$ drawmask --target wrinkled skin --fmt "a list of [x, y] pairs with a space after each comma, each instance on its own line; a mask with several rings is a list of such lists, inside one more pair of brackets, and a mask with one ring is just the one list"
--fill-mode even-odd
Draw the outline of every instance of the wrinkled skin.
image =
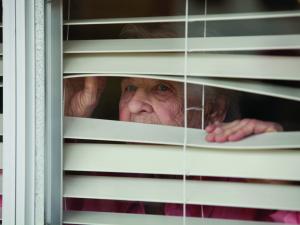
[[232, 122], [228, 123], [222, 123], [218, 121], [206, 127], [205, 131], [206, 130], [208, 134], [205, 139], [209, 142], [217, 142], [236, 141], [240, 140], [248, 136], [255, 134], [259, 134], [263, 133], [270, 132], [282, 131], [284, 129], [279, 124], [272, 122], [263, 121], [254, 119], [244, 119], [240, 120], [236, 120]]
[[64, 111], [66, 116], [87, 117], [91, 116], [92, 113], [98, 103], [102, 93], [105, 87], [106, 81], [104, 78], [88, 77], [84, 78], [68, 79], [64, 80]]
[[[143, 123], [168, 125], [177, 126], [183, 126], [184, 122], [183, 84], [177, 82], [138, 78], [128, 78], [123, 80], [121, 86], [122, 92], [119, 105], [119, 119], [122, 121], [127, 121]], [[278, 124], [273, 122], [269, 122], [252, 119], [247, 119], [237, 120], [227, 123], [223, 123], [226, 113], [226, 99], [221, 96], [218, 100], [217, 104], [212, 105], [208, 103], [205, 107], [206, 111], [206, 119], [209, 123], [205, 130], [207, 131], [206, 141], [211, 142], [218, 142], [237, 141], [254, 134], [258, 134], [268, 132], [283, 131], [282, 127]], [[65, 97], [65, 115], [69, 116], [86, 117], [90, 116], [97, 105], [107, 82], [104, 78], [97, 77], [79, 78], [64, 81]], [[188, 120], [188, 127], [192, 127], [197, 128], [201, 127], [201, 111], [189, 111], [187, 116]], [[198, 93], [195, 97], [189, 97], [187, 103], [188, 107], [192, 107], [201, 105], [201, 97]]]
[[184, 122], [183, 105], [183, 87], [175, 82], [168, 82], [152, 79], [133, 78], [123, 79], [121, 86], [122, 92], [119, 107], [119, 119], [122, 121], [127, 121], [152, 124], [160, 124], [176, 126], [183, 126]]

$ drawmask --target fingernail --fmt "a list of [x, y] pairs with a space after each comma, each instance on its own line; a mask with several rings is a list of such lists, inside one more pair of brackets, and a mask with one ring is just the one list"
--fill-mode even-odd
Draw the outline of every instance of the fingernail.
[[219, 134], [223, 132], [223, 129], [219, 127], [217, 128], [216, 128], [214, 132], [215, 134]]

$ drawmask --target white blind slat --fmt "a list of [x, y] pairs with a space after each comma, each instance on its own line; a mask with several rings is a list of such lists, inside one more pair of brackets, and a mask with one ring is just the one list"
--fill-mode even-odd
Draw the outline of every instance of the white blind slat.
[[0, 193], [2, 196], [3, 192], [3, 176], [1, 172], [0, 179]]
[[0, 136], [3, 135], [3, 114], [0, 114]]
[[[300, 101], [300, 95], [299, 88], [297, 87], [274, 84], [252, 80], [248, 80], [244, 81], [245, 80], [231, 79], [225, 79], [205, 78], [187, 77], [187, 82], [190, 83], [209, 86], [212, 87], [222, 88], [251, 93], [258, 94], [292, 100]], [[68, 75], [63, 78], [65, 79], [69, 79], [81, 77], [95, 76], [116, 77], [129, 77], [142, 78], [159, 79], [173, 81], [183, 82], [183, 77], [177, 76], [162, 76], [154, 75], [156, 76], [146, 75], [120, 74], [77, 74], [73, 75]]]
[[[70, 224], [91, 225], [89, 224], [98, 225], [105, 225], [109, 224], [120, 225], [166, 225], [182, 225], [182, 217], [174, 216], [169, 216], [147, 215], [130, 214], [112, 213], [94, 212], [80, 211], [64, 211], [64, 217], [63, 222], [66, 224]], [[204, 218], [197, 218], [187, 217], [186, 219], [187, 225], [241, 225], [274, 225], [274, 223], [264, 222], [256, 222], [233, 220], [210, 219]], [[276, 225], [285, 225], [280, 223], [276, 223]]]
[[98, 171], [130, 173], [171, 174], [182, 174], [182, 169], [178, 166], [182, 161], [182, 148], [173, 146], [147, 145], [117, 144], [93, 144], [78, 143], [74, 144], [64, 144], [64, 170], [79, 171]]
[[64, 42], [64, 53], [110, 53], [115, 52], [113, 53], [144, 52], [180, 52], [184, 51], [184, 39], [178, 38], [166, 38], [162, 39], [132, 39], [110, 40], [73, 40]]
[[[189, 15], [188, 20], [189, 22], [208, 21], [215, 21], [238, 20], [262, 19], [280, 18], [300, 17], [300, 10], [294, 10], [292, 11], [281, 11], [263, 12], [241, 13], [216, 14], [200, 15]], [[121, 24], [144, 23], [158, 23], [181, 22], [185, 22], [185, 16], [163, 16], [159, 17], [144, 17], [122, 18], [111, 18], [93, 19], [77, 20], [73, 20], [65, 21], [63, 25], [96, 25]]]
[[237, 79], [221, 79], [199, 78], [189, 77], [188, 80], [189, 82], [197, 84], [203, 84], [208, 86], [228, 89], [256, 94], [259, 94], [269, 96], [286, 99], [300, 101], [300, 94], [299, 87], [286, 86], [282, 85], [251, 80], [247, 80], [245, 81]]
[[0, 146], [0, 169], [3, 169], [3, 144], [1, 141]]
[[[64, 117], [64, 138], [116, 141], [133, 142], [158, 144], [179, 145], [183, 144], [183, 128], [177, 127], [158, 125], [136, 123], [106, 120], [83, 118], [68, 117]], [[194, 147], [225, 149], [274, 149], [295, 148], [299, 148], [300, 145], [299, 132], [281, 132], [267, 133], [250, 137], [238, 142], [218, 143], [209, 143], [205, 141], [205, 132], [198, 129], [193, 129], [189, 128], [187, 136], [188, 137], [187, 146]]]
[[[164, 38], [160, 39], [131, 39], [109, 40], [74, 40], [64, 41], [64, 53], [118, 53], [141, 52], [184, 52], [184, 38]], [[214, 51], [230, 51], [253, 50], [270, 50], [293, 49], [300, 49], [300, 35], [269, 35], [263, 36], [258, 36], [224, 37], [191, 38], [188, 39], [188, 51], [191, 52]]]
[[[176, 146], [142, 145], [122, 144], [92, 144], [78, 143], [74, 144], [64, 144], [64, 171], [92, 171], [105, 172], [128, 173], [158, 174], [177, 175], [182, 175], [182, 168], [177, 165], [182, 165], [183, 155], [182, 147]], [[300, 159], [300, 151], [296, 150], [243, 150], [229, 150], [211, 149], [187, 148], [186, 157], [186, 166], [189, 175], [202, 176], [230, 177], [247, 178], [273, 179], [290, 180], [300, 181], [300, 173], [299, 169]]]
[[156, 23], [177, 22], [183, 22], [185, 17], [181, 16], [162, 16], [160, 17], [142, 17], [122, 18], [112, 18], [92, 19], [88, 19], [80, 20], [82, 19], [65, 21], [64, 24], [69, 26], [74, 25], [101, 25], [122, 24], [127, 24], [148, 23]]
[[[242, 78], [259, 79], [300, 80], [299, 72], [300, 70], [300, 57], [276, 56], [219, 54], [190, 53], [188, 60], [188, 75], [198, 77]], [[64, 60], [64, 74], [85, 73], [100, 73], [105, 74], [109, 73], [122, 74], [137, 74], [150, 75], [154, 74], [163, 75], [184, 75], [184, 53], [143, 53], [137, 54], [123, 53], [107, 54], [66, 54]]]
[[[257, 184], [250, 183], [211, 181], [198, 181], [186, 180], [186, 204], [198, 204], [224, 206], [241, 207], [293, 210], [300, 210], [300, 203], [299, 199], [300, 193], [300, 187], [293, 185]], [[87, 176], [67, 175], [64, 179], [64, 197], [98, 199], [134, 201], [156, 202], [183, 203], [183, 180], [167, 179], [139, 178], [96, 176]]]
[[271, 50], [294, 49], [299, 49], [300, 45], [299, 39], [300, 35], [296, 35], [290, 34], [292, 35], [268, 35], [246, 36], [219, 37], [194, 38], [188, 38], [188, 51], [192, 52], [211, 51], [236, 51]]
[[4, 76], [3, 75], [3, 61], [1, 56], [0, 61], [0, 77]]

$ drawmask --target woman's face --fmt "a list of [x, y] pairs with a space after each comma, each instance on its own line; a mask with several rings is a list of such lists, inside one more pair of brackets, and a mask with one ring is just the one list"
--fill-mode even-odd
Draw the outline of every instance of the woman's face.
[[184, 115], [183, 110], [184, 106], [183, 101], [183, 85], [177, 82], [159, 80], [155, 79], [135, 78], [128, 78], [121, 81], [121, 97], [119, 105], [119, 119], [122, 121], [127, 121], [151, 124], [159, 124], [177, 126], [183, 126], [184, 122]]

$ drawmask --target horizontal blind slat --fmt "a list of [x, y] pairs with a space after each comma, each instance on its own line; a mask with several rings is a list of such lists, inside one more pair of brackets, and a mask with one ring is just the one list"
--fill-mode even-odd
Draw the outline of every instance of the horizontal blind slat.
[[3, 169], [3, 144], [1, 141], [0, 146], [0, 169]]
[[143, 74], [141, 75], [150, 74], [175, 75], [183, 75], [183, 54], [154, 54], [156, 53], [148, 54], [125, 54], [120, 54], [66, 54], [64, 57], [64, 74], [83, 73], [102, 73], [107, 74], [107, 73], [130, 74]]
[[[200, 15], [188, 15], [188, 22], [209, 21], [215, 21], [238, 20], [262, 19], [280, 18], [299, 17], [300, 15], [300, 10], [294, 10], [292, 11], [281, 11], [263, 12], [241, 13], [216, 14]], [[113, 18], [91, 19], [83, 19], [64, 21], [64, 25], [89, 25], [120, 24], [143, 23], [158, 23], [181, 22], [185, 22], [185, 16], [161, 16], [159, 17], [143, 17], [121, 18]]]
[[2, 196], [3, 192], [3, 176], [1, 172], [0, 179], [0, 193]]
[[[95, 144], [78, 143], [74, 144], [64, 144], [64, 171], [90, 171], [105, 172], [128, 173], [159, 174], [176, 175], [182, 175], [182, 169], [179, 165], [183, 164], [183, 154], [182, 147], [174, 146], [144, 145], [120, 144]], [[300, 173], [299, 169], [300, 161], [300, 150], [247, 150], [243, 149], [239, 150], [202, 149], [196, 148], [187, 148], [186, 155], [186, 168], [189, 175], [202, 176], [229, 177], [245, 178], [276, 179], [300, 181]]]
[[[300, 95], [299, 88], [291, 86], [282, 85], [252, 80], [225, 79], [203, 78], [187, 77], [187, 82], [190, 83], [209, 86], [212, 87], [222, 88], [239, 91], [258, 94], [286, 99], [300, 101]], [[165, 76], [153, 75], [155, 76], [147, 75], [143, 75], [121, 74], [76, 74], [74, 75], [68, 75], [64, 76], [64, 79], [69, 79], [83, 77], [94, 76], [117, 77], [129, 77], [140, 78], [159, 79], [173, 81], [184, 82], [184, 78], [179, 76]]]
[[0, 77], [4, 76], [3, 75], [3, 60], [1, 56], [0, 61]]
[[[250, 183], [211, 181], [198, 181], [186, 180], [186, 197], [185, 199], [187, 204], [198, 204], [224, 206], [241, 207], [272, 209], [295, 210], [300, 210], [300, 203], [299, 199], [300, 193], [300, 186], [290, 185], [258, 184]], [[183, 181], [174, 179], [142, 178], [87, 176], [66, 175], [64, 179], [64, 197], [116, 200], [154, 202], [183, 203]]]
[[[116, 121], [84, 118], [70, 117], [64, 117], [64, 138], [70, 138], [90, 140], [100, 140], [115, 141], [147, 143], [158, 144], [179, 145], [183, 145], [183, 128], [179, 127], [147, 124], [118, 121]], [[187, 142], [187, 146], [194, 147], [199, 147], [223, 149], [272, 149], [295, 148], [299, 148], [300, 144], [299, 136], [300, 132], [278, 132], [261, 134], [261, 135], [252, 136], [238, 142], [216, 143], [209, 143], [205, 141], [205, 131], [188, 128], [187, 135], [188, 139]]]
[[222, 88], [239, 91], [269, 96], [286, 99], [300, 101], [300, 94], [299, 87], [295, 87], [276, 84], [272, 83], [272, 84], [264, 82], [257, 81], [251, 80], [245, 80], [247, 81], [236, 79], [225, 79], [203, 78], [199, 78], [189, 77], [188, 79], [189, 83], [202, 84], [213, 87]]
[[3, 134], [3, 114], [0, 114], [0, 136], [4, 135]]
[[[300, 70], [300, 57], [248, 55], [228, 54], [213, 54], [191, 53], [188, 55], [187, 75], [197, 77], [241, 78], [287, 80], [300, 80], [299, 72]], [[150, 75], [154, 74], [163, 75], [184, 75], [184, 53], [142, 53], [136, 54], [124, 53], [106, 54], [66, 54], [64, 60], [64, 74], [82, 73], [123, 74], [131, 74]]]
[[[185, 49], [184, 38], [163, 38], [161, 39], [131, 39], [109, 40], [72, 40], [64, 41], [64, 53], [114, 53], [145, 52], [184, 52]], [[188, 51], [191, 52], [214, 51], [230, 51], [253, 50], [270, 50], [293, 49], [300, 49], [300, 35], [267, 35], [265, 36], [261, 35], [259, 36], [224, 37], [191, 38], [188, 39]]]
[[[63, 220], [64, 224], [72, 224], [91, 225], [89, 224], [98, 225], [105, 225], [109, 224], [120, 225], [173, 225], [182, 225], [182, 217], [174, 216], [145, 215], [133, 214], [110, 213], [100, 212], [74, 211], [65, 211]], [[200, 218], [196, 218], [186, 217], [186, 224], [189, 225], [241, 225], [239, 224], [248, 225], [274, 225], [274, 223], [266, 222], [253, 222], [249, 221], [229, 220], [214, 219]], [[285, 225], [280, 223], [276, 223], [276, 225]]]
[[173, 174], [182, 174], [182, 169], [178, 166], [182, 161], [182, 148], [175, 146], [144, 145], [120, 144], [93, 144], [78, 143], [74, 144], [64, 144], [64, 171], [94, 171], [111, 172], [134, 173]]
[[165, 38], [163, 39], [132, 39], [110, 40], [73, 40], [64, 42], [64, 53], [108, 53], [112, 53], [145, 52], [180, 52], [184, 51], [184, 39], [178, 38]]

